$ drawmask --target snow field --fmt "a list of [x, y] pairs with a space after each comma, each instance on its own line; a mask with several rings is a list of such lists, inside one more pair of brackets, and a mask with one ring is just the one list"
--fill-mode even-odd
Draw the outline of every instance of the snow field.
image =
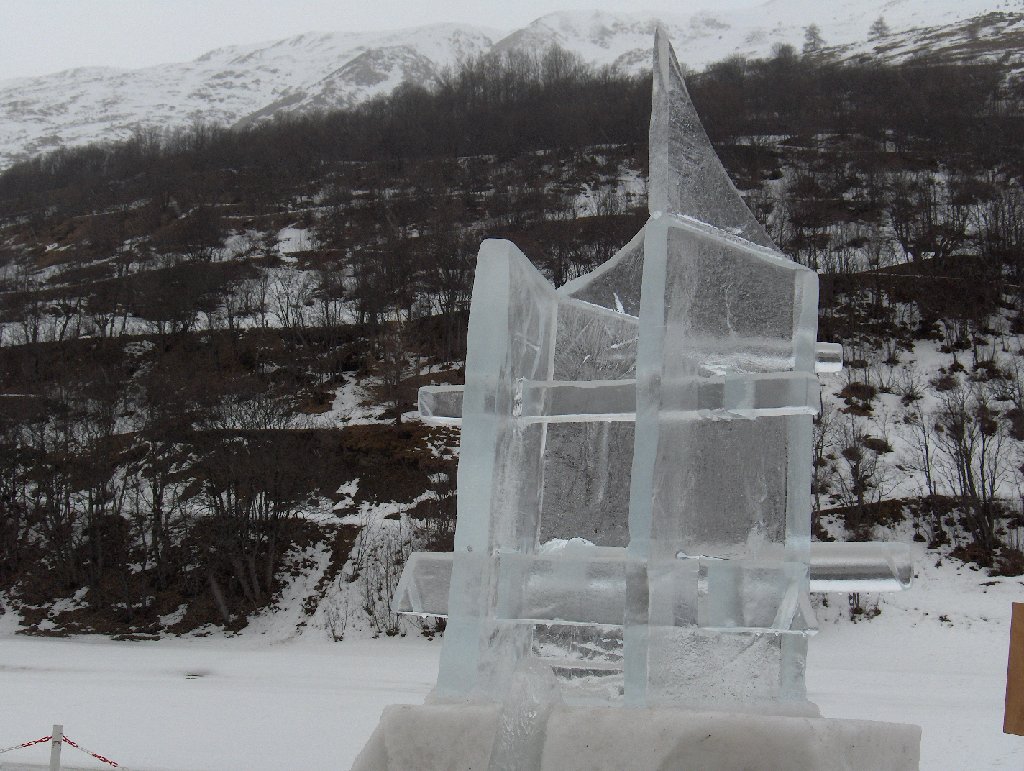
[[[348, 768], [373, 730], [386, 704], [422, 702], [436, 680], [440, 642], [416, 638], [349, 639], [339, 644], [324, 643], [321, 629], [288, 639], [247, 631], [233, 639], [209, 637], [128, 643], [98, 638], [51, 639], [16, 636], [10, 613], [0, 621], [0, 747], [46, 735], [54, 722], [62, 722], [70, 737], [132, 769], [245, 769]], [[1024, 768], [1024, 738], [1001, 734], [1011, 601], [1024, 599], [1024, 578], [994, 579], [922, 549], [917, 553], [917, 581], [910, 591], [890, 596], [861, 598], [866, 607], [879, 601], [880, 615], [853, 625], [846, 618], [846, 596], [831, 596], [829, 606], [820, 609], [821, 632], [811, 639], [807, 673], [809, 695], [825, 716], [912, 723], [923, 726], [922, 770]], [[5, 754], [0, 761], [45, 764], [49, 752], [44, 746]], [[68, 761], [89, 768], [104, 767], [69, 749]]]
[[[54, 723], [62, 723], [69, 737], [131, 769], [255, 769], [348, 768], [370, 734], [386, 704], [420, 702], [435, 681], [439, 644], [419, 639], [361, 640], [338, 645], [306, 640], [273, 645], [245, 640], [203, 639], [167, 640], [152, 644], [119, 642], [92, 638], [65, 640], [8, 637], [0, 641], [0, 740], [4, 746], [46, 735]], [[6, 753], [0, 763], [47, 763], [48, 745]], [[88, 768], [110, 768], [68, 749], [68, 762]]]

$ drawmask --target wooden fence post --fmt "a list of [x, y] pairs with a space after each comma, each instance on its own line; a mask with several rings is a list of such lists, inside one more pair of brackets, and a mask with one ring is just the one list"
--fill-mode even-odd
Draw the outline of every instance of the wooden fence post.
[[60, 758], [63, 741], [63, 726], [59, 724], [55, 724], [52, 728], [50, 763], [49, 767], [50, 771], [60, 771]]
[[1003, 733], [1024, 735], [1024, 603], [1013, 603], [1010, 633], [1010, 640], [1007, 671], [1007, 681]]

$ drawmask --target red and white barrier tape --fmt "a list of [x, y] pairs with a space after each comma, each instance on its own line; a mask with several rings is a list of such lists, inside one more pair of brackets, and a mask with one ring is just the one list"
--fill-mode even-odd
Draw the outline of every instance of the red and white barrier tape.
[[91, 756], [96, 759], [109, 765], [116, 768], [125, 768], [118, 763], [102, 755], [85, 748], [67, 737], [68, 736], [63, 736], [63, 741], [72, 747]]
[[[91, 756], [98, 760], [116, 768], [120, 768], [129, 771], [118, 763], [102, 755], [83, 747], [66, 736], [62, 736], [63, 742], [74, 748]], [[19, 749], [27, 748], [39, 744], [51, 741], [52, 736], [45, 736], [38, 739], [30, 741], [4, 748], [0, 748], [0, 754]]]
[[0, 754], [19, 749], [30, 747], [34, 745], [50, 741], [53, 736], [46, 736], [41, 738], [4, 748], [0, 748]]

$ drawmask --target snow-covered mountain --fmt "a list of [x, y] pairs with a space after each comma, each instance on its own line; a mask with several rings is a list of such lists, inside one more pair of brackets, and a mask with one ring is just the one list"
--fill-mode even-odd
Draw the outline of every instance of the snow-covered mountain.
[[[267, 118], [279, 113], [347, 106], [388, 91], [404, 81], [427, 84], [444, 68], [484, 51], [537, 50], [556, 43], [596, 65], [614, 65], [633, 72], [648, 66], [653, 26], [664, 22], [684, 64], [695, 69], [732, 55], [765, 56], [779, 43], [801, 44], [808, 25], [817, 25], [827, 46], [840, 56], [875, 55], [889, 60], [946, 52], [958, 59], [1007, 56], [1020, 67], [1024, 61], [1024, 6], [1020, 0], [864, 0], [824, 3], [819, 0], [771, 0], [753, 9], [726, 12], [704, 11], [685, 16], [577, 11], [552, 13], [512, 32], [449, 24], [386, 32], [308, 34], [269, 43], [232, 46], [213, 50], [193, 61], [126, 71], [114, 68], [79, 68], [40, 77], [0, 81], [0, 167], [56, 147], [123, 138], [139, 127], [186, 127], [198, 121], [230, 125]], [[891, 34], [868, 40], [868, 27], [883, 16]]]
[[[860, 0], [849, 2], [822, 2], [818, 0], [770, 0], [752, 9], [725, 12], [703, 11], [687, 16], [562, 12], [546, 15], [497, 42], [494, 49], [541, 48], [555, 43], [580, 54], [586, 61], [599, 65], [614, 65], [631, 71], [650, 66], [650, 51], [654, 25], [660, 20], [667, 28], [681, 63], [694, 70], [731, 56], [759, 57], [769, 55], [776, 45], [789, 43], [801, 49], [808, 26], [817, 26], [826, 47], [841, 54], [873, 53], [887, 60], [903, 59], [917, 52], [913, 42], [927, 40], [934, 50], [942, 51], [970, 38], [977, 57], [998, 56], [1007, 48], [1020, 59], [1023, 55], [1018, 36], [1024, 34], [1024, 4], [1019, 0]], [[882, 38], [869, 39], [869, 28], [879, 17], [885, 21], [890, 33]]]
[[397, 32], [309, 34], [269, 43], [225, 47], [208, 52], [194, 61], [129, 70], [109, 68], [80, 68], [40, 77], [0, 82], [0, 167], [13, 160], [60, 146], [127, 137], [135, 127], [150, 126], [167, 127], [188, 126], [198, 121], [231, 125], [245, 118], [305, 107], [344, 106], [392, 89], [404, 80], [424, 82], [433, 77], [437, 69], [489, 49], [499, 32], [447, 24]]

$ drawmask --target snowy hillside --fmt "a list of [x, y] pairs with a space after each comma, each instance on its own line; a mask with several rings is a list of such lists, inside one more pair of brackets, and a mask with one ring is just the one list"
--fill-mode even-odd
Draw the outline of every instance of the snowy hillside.
[[19, 156], [30, 155], [64, 145], [125, 138], [138, 126], [186, 127], [198, 122], [230, 125], [245, 118], [305, 107], [344, 106], [389, 91], [405, 80], [426, 83], [438, 69], [489, 49], [495, 33], [468, 27], [444, 24], [396, 32], [308, 34], [276, 42], [218, 48], [191, 62], [156, 66], [137, 70], [81, 68], [41, 77], [0, 82], [0, 167]]
[[[823, 3], [813, 0], [770, 0], [757, 8], [724, 12], [709, 10], [686, 16], [661, 15], [660, 20], [668, 30], [682, 64], [696, 70], [730, 56], [765, 57], [778, 44], [802, 45], [806, 28], [813, 24], [819, 28], [826, 46], [867, 46], [869, 27], [879, 16], [885, 19], [894, 42], [926, 28], [942, 28], [952, 35], [965, 21], [994, 11], [1022, 13], [1021, 5], [1007, 0], [941, 0], [932, 3], [919, 0], [863, 0], [859, 2]], [[496, 49], [542, 47], [554, 43], [580, 54], [586, 61], [600, 65], [616, 65], [631, 71], [650, 66], [650, 44], [655, 18], [650, 15], [576, 11], [548, 14], [494, 44]]]
[[[422, 701], [437, 677], [438, 627], [392, 615], [390, 601], [409, 550], [452, 550], [458, 432], [426, 428], [407, 415], [416, 386], [464, 381], [459, 340], [477, 246], [483, 236], [508, 236], [561, 283], [607, 259], [646, 219], [646, 179], [635, 142], [576, 134], [565, 147], [501, 146], [502, 154], [410, 155], [397, 163], [332, 158], [299, 126], [282, 127], [313, 162], [271, 158], [270, 123], [232, 142], [256, 149], [251, 163], [217, 151], [86, 166], [77, 185], [36, 180], [37, 197], [0, 212], [0, 367], [0, 465], [13, 527], [0, 528], [0, 652], [0, 694], [0, 748], [15, 746], [4, 762], [42, 763], [48, 746], [18, 747], [62, 721], [71, 738], [133, 768], [347, 768], [388, 703]], [[949, 99], [949, 79], [906, 83], [873, 113], [881, 89], [823, 90], [813, 56], [804, 58], [803, 80], [771, 80], [778, 60], [747, 66], [751, 94], [825, 94], [819, 102], [780, 99], [777, 120], [723, 143], [722, 161], [783, 251], [822, 274], [820, 339], [843, 342], [848, 367], [823, 379], [823, 413], [812, 436], [817, 539], [907, 541], [915, 554], [915, 586], [899, 595], [836, 595], [816, 602], [821, 631], [811, 642], [806, 684], [823, 715], [921, 724], [923, 768], [1022, 768], [1024, 744], [1000, 733], [1010, 602], [1022, 598], [1024, 441], [1024, 227], [1003, 227], [1024, 211], [1019, 122], [988, 126], [1001, 75], [976, 85], [962, 70], [948, 76], [978, 99]], [[233, 121], [330, 104], [354, 89], [387, 89], [405, 73], [426, 74], [456, 36], [481, 50], [535, 47], [551, 37], [596, 61], [620, 60], [646, 34], [643, 19], [559, 13], [512, 37], [439, 27], [407, 46], [399, 32], [384, 46], [366, 44], [345, 63], [331, 56], [332, 35], [217, 52], [187, 66], [198, 81], [236, 62], [238, 101], [276, 100]], [[956, 20], [978, 8], [944, 1], [934, 13], [941, 25], [850, 44], [840, 55], [912, 56], [945, 40], [966, 55], [973, 39], [996, 39]], [[812, 4], [780, 1], [777, 27], [750, 42], [720, 17], [702, 16], [703, 37], [754, 47], [802, 37]], [[890, 27], [915, 24], [910, 0], [816, 21], [830, 47], [884, 15]], [[591, 112], [565, 112], [564, 122], [592, 127], [647, 87], [629, 80], [606, 102], [578, 98]], [[456, 134], [475, 119], [440, 123], [417, 97], [401, 121], [423, 134]], [[838, 122], [867, 115], [856, 131], [832, 133], [820, 117]], [[501, 117], [544, 118], [510, 101]], [[286, 60], [308, 85], [288, 92]], [[1021, 25], [998, 17], [1002, 45]], [[713, 71], [694, 85], [719, 95]], [[305, 47], [320, 51], [322, 70], [303, 59]], [[73, 765], [102, 766], [66, 748]], [[931, 133], [906, 132], [908, 113]], [[886, 68], [849, 67], [857, 76]]]
[[[220, 48], [191, 61], [132, 70], [86, 67], [35, 78], [0, 81], [0, 169], [16, 160], [65, 145], [126, 138], [137, 127], [186, 127], [198, 122], [230, 125], [269, 117], [279, 113], [347, 106], [389, 91], [402, 82], [429, 84], [441, 69], [478, 53], [522, 49], [535, 51], [554, 43], [581, 55], [589, 64], [618, 66], [632, 72], [648, 66], [652, 29], [657, 20], [649, 14], [574, 11], [552, 13], [512, 32], [449, 24], [387, 32], [313, 33], [274, 42]], [[732, 55], [765, 56], [780, 42], [801, 46], [806, 27], [817, 24], [825, 45], [839, 56], [870, 55], [896, 61], [921, 54], [922, 48], [934, 56], [948, 49], [956, 59], [997, 58], [1007, 52], [1013, 61], [1021, 60], [1024, 11], [1016, 0], [871, 0], [826, 4], [810, 0], [770, 0], [756, 9], [730, 12], [706, 11], [686, 16], [662, 16], [685, 66], [697, 69]], [[891, 34], [868, 41], [868, 28], [878, 18], [883, 16]]]

